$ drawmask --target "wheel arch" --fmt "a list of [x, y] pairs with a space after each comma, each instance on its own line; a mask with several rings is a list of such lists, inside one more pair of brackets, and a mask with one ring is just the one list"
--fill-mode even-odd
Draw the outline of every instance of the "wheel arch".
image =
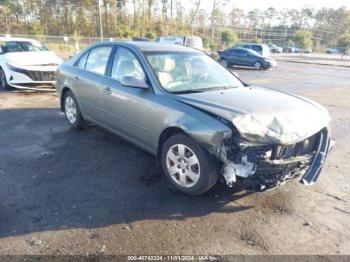
[[61, 94], [60, 105], [61, 111], [64, 111], [64, 106], [63, 102], [64, 102], [63, 100], [65, 95], [68, 91], [72, 92], [70, 88], [68, 87], [64, 87], [62, 90]]
[[201, 146], [210, 154], [218, 158], [218, 159], [222, 159], [222, 155], [221, 148], [223, 142], [231, 138], [232, 134], [232, 130], [227, 126], [222, 123], [218, 122], [214, 123], [217, 125], [210, 126], [202, 124], [196, 122], [194, 123], [192, 122], [187, 124], [183, 123], [181, 124], [179, 123], [167, 126], [161, 133], [158, 140], [156, 157], [158, 161], [160, 159], [162, 147], [165, 141], [170, 137], [176, 134], [181, 133], [186, 135], [195, 141]]
[[263, 60], [258, 59], [254, 60], [254, 62], [252, 64], [253, 68], [255, 64], [255, 63], [259, 62], [261, 66], [261, 69], [265, 68], [264, 67], [264, 63], [261, 61]]
[[156, 158], [158, 160], [160, 160], [161, 156], [162, 147], [164, 143], [165, 143], [167, 139], [176, 134], [178, 134], [180, 133], [188, 135], [182, 128], [175, 126], [169, 126], [163, 130], [160, 135], [158, 141], [157, 151]]

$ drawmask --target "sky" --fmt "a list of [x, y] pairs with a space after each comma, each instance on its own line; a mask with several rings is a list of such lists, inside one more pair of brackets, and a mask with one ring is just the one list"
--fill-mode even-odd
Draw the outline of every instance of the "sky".
[[[293, 8], [299, 9], [306, 5], [318, 9], [322, 7], [326, 7], [330, 8], [331, 7], [335, 9], [339, 7], [344, 6], [350, 9], [350, 0], [242, 0], [229, 0], [229, 4], [230, 8], [234, 6], [244, 10], [244, 11], [248, 11], [257, 8], [262, 9], [266, 9], [270, 7], [273, 7], [279, 10], [286, 8], [290, 9]], [[202, 0], [201, 7], [207, 10], [211, 9], [213, 0]], [[190, 0], [183, 0], [182, 3], [186, 6], [191, 7]]]

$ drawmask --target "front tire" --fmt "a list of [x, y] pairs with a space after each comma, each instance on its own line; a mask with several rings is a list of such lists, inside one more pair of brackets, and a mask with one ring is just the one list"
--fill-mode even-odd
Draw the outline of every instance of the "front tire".
[[161, 154], [161, 162], [163, 170], [166, 176], [175, 188], [184, 193], [190, 195], [199, 195], [204, 193], [213, 187], [217, 182], [219, 174], [218, 161], [206, 151], [197, 143], [189, 137], [183, 134], [178, 134], [171, 137], [163, 144]]
[[6, 76], [4, 71], [3, 68], [0, 67], [0, 91], [6, 91], [10, 89], [9, 85], [7, 83]]
[[263, 65], [260, 61], [256, 61], [253, 65], [253, 66], [255, 70], [259, 70], [263, 69]]
[[84, 127], [85, 122], [81, 114], [80, 108], [74, 95], [71, 91], [66, 91], [63, 98], [64, 111], [66, 118], [73, 129], [80, 129]]

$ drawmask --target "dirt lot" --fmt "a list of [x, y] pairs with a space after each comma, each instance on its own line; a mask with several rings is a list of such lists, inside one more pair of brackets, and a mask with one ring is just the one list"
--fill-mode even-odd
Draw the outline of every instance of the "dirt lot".
[[268, 192], [251, 194], [236, 188], [231, 189], [220, 183], [211, 191], [201, 197], [188, 197], [172, 189], [151, 156], [126, 142], [96, 127], [81, 131], [72, 131], [58, 108], [57, 97], [53, 94], [22, 92], [0, 93], [0, 254], [221, 254], [350, 254], [350, 72], [347, 68], [281, 63], [280, 67], [272, 71], [260, 72], [249, 70], [236, 70], [244, 81], [297, 93], [320, 102], [328, 108], [333, 118], [331, 126], [337, 145], [329, 156], [322, 174], [314, 187], [306, 187], [295, 181]]

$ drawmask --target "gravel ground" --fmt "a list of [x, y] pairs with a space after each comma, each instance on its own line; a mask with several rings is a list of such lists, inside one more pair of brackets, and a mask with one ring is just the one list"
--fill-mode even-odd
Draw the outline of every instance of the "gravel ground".
[[211, 191], [200, 197], [188, 197], [172, 189], [151, 155], [97, 127], [90, 127], [82, 131], [72, 131], [58, 108], [57, 96], [52, 93], [14, 92], [0, 93], [0, 254], [81, 254], [125, 254], [130, 255], [143, 254], [350, 254], [350, 161], [350, 88], [350, 71], [346, 68], [288, 63], [280, 63], [278, 68], [272, 71], [235, 70], [246, 82], [301, 94], [325, 105], [331, 113], [333, 120], [331, 127], [337, 143], [327, 160], [324, 170], [314, 187], [306, 187], [294, 181], [274, 190], [262, 193], [250, 193], [218, 183]]

